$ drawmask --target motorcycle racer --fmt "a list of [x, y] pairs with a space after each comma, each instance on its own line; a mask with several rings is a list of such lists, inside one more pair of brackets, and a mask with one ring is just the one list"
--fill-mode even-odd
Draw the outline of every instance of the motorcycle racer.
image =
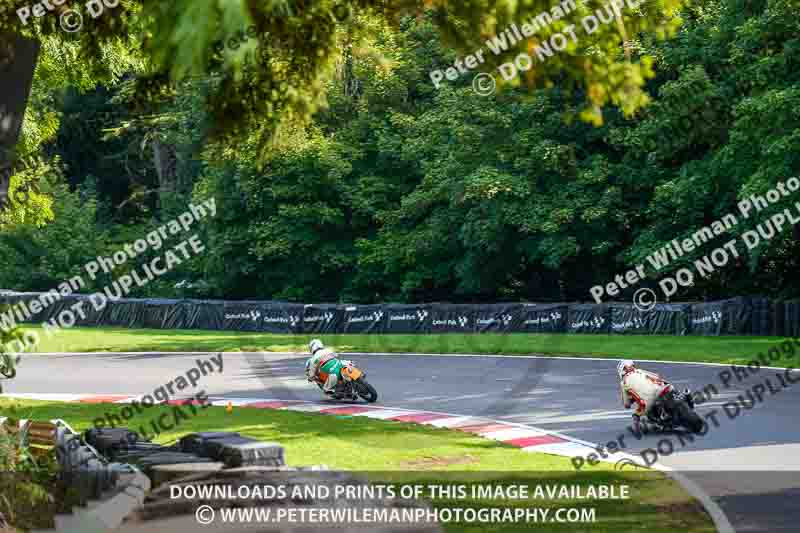
[[314, 382], [317, 378], [324, 383], [321, 387], [324, 393], [335, 398], [336, 396], [336, 387], [339, 380], [341, 370], [349, 361], [339, 361], [336, 354], [330, 349], [325, 347], [320, 339], [313, 339], [309, 344], [309, 349], [311, 356], [306, 363], [306, 375], [309, 382]]
[[648, 417], [651, 421], [658, 422], [662, 419], [663, 414], [660, 408], [663, 399], [670, 393], [675, 393], [677, 400], [681, 401], [685, 400], [693, 409], [693, 402], [688, 389], [681, 393], [675, 390], [674, 386], [657, 374], [637, 368], [634, 362], [629, 360], [624, 360], [619, 362], [617, 369], [620, 381], [623, 405], [626, 409], [635, 403], [636, 407], [633, 417], [634, 427], [639, 430], [642, 416]]

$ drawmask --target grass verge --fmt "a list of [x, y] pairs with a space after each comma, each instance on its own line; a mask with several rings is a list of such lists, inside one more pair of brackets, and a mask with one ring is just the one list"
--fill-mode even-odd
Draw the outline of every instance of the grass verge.
[[[537, 354], [700, 362], [732, 364], [745, 364], [787, 339], [778, 337], [694, 337], [542, 334], [488, 334], [368, 335], [322, 335], [325, 343], [342, 352], [386, 352], [500, 354], [518, 355]], [[244, 351], [305, 352], [312, 336], [193, 330], [170, 330], [110, 328], [72, 328], [63, 330], [50, 338], [38, 327], [26, 328], [39, 332], [42, 340], [37, 350], [41, 352], [158, 351]], [[773, 362], [771, 366], [790, 366], [797, 357], [793, 352]], [[791, 343], [793, 349], [800, 353], [800, 347]]]
[[[178, 425], [157, 435], [155, 441], [166, 445], [187, 433], [199, 431], [233, 431], [262, 440], [280, 442], [286, 450], [287, 463], [294, 465], [326, 464], [329, 468], [364, 471], [374, 480], [440, 484], [457, 481], [496, 486], [512, 483], [529, 485], [579, 485], [585, 489], [590, 485], [628, 485], [631, 498], [620, 500], [539, 499], [535, 500], [491, 499], [470, 496], [458, 499], [436, 498], [431, 503], [437, 507], [483, 507], [526, 508], [532, 506], [550, 510], [552, 518], [558, 508], [595, 509], [595, 521], [591, 523], [549, 523], [532, 526], [543, 531], [581, 531], [606, 532], [647, 530], [653, 532], [685, 531], [702, 533], [715, 531], [712, 522], [701, 506], [672, 481], [659, 472], [616, 472], [611, 465], [602, 464], [590, 470], [575, 472], [571, 467], [569, 458], [526, 452], [501, 443], [456, 431], [356, 417], [344, 417], [252, 408], [236, 408], [230, 413], [221, 407], [208, 407], [187, 418], [181, 417]], [[89, 404], [0, 399], [0, 415], [34, 419], [63, 418], [79, 432], [93, 426], [93, 420], [109, 413], [120, 415], [122, 404]], [[145, 409], [128, 420], [125, 425], [134, 430], [158, 418], [172, 422], [176, 407], [188, 413], [188, 407], [159, 405]], [[468, 524], [450, 523], [445, 531], [530, 531], [532, 524]]]

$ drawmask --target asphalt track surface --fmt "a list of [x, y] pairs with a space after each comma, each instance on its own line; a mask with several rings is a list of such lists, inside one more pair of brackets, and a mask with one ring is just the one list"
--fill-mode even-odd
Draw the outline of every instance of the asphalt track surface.
[[[622, 407], [615, 371], [617, 360], [503, 356], [440, 356], [403, 354], [383, 355], [344, 355], [365, 370], [379, 393], [378, 405], [480, 416], [536, 426], [602, 445], [621, 436], [625, 452], [652, 460], [655, 456], [642, 450], [661, 448], [657, 461], [694, 481], [718, 504], [737, 532], [800, 531], [800, 372], [764, 369], [737, 377], [725, 366], [671, 363], [640, 363], [645, 368], [661, 374], [676, 386], [708, 391], [709, 397], [696, 409], [708, 422], [708, 432], [692, 441], [673, 435], [646, 435], [636, 439], [627, 429], [631, 414]], [[179, 353], [101, 354], [56, 354], [27, 356], [20, 365], [18, 378], [4, 383], [6, 393], [78, 393], [147, 394], [196, 366], [197, 358], [208, 359], [209, 355]], [[223, 372], [204, 375], [195, 389], [181, 391], [187, 396], [202, 389], [210, 396], [319, 401], [322, 396], [316, 387], [306, 381], [303, 372], [305, 357], [299, 354], [225, 353]], [[735, 411], [728, 402], [738, 402], [740, 394], [748, 410], [740, 402], [738, 415]], [[756, 401], [751, 403], [747, 390]]]

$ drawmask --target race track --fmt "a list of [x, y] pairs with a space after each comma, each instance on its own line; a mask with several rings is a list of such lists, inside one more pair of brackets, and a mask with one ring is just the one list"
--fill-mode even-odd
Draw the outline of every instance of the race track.
[[[379, 405], [487, 417], [536, 426], [602, 445], [623, 435], [624, 451], [635, 455], [644, 450], [662, 448], [657, 463], [675, 469], [697, 483], [721, 508], [737, 532], [797, 531], [800, 518], [800, 433], [797, 412], [800, 401], [800, 372], [761, 369], [738, 380], [726, 366], [667, 363], [641, 363], [644, 368], [660, 373], [680, 388], [705, 389], [711, 397], [696, 408], [709, 421], [709, 432], [693, 441], [675, 436], [653, 435], [636, 438], [627, 431], [631, 413], [622, 408], [615, 371], [616, 360], [535, 357], [439, 356], [402, 354], [388, 355], [349, 355], [363, 369], [380, 394]], [[212, 354], [100, 354], [40, 354], [26, 357], [15, 380], [3, 382], [7, 393], [72, 393], [147, 394], [196, 365], [195, 360]], [[291, 354], [225, 353], [223, 372], [203, 376], [197, 386], [211, 396], [319, 401], [322, 394], [303, 377], [304, 356]], [[744, 400], [738, 415], [728, 402], [736, 402], [740, 394]], [[753, 407], [746, 391], [756, 400]]]

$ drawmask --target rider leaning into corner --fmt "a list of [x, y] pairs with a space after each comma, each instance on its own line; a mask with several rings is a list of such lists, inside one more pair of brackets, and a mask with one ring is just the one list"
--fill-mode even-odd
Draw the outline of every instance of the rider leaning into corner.
[[309, 349], [311, 356], [306, 363], [306, 375], [309, 382], [314, 382], [318, 376], [323, 385], [320, 386], [325, 394], [335, 398], [337, 397], [335, 390], [343, 367], [350, 363], [349, 361], [339, 361], [335, 353], [331, 350], [323, 345], [322, 341], [318, 339], [313, 339], [309, 344]]
[[693, 401], [687, 388], [682, 394], [675, 390], [673, 386], [657, 374], [637, 368], [634, 362], [629, 360], [619, 361], [617, 368], [620, 381], [623, 405], [626, 409], [635, 404], [636, 408], [633, 416], [634, 428], [639, 431], [642, 417], [657, 423], [665, 417], [661, 407], [667, 395], [674, 391], [679, 401], [686, 401], [693, 409]]

